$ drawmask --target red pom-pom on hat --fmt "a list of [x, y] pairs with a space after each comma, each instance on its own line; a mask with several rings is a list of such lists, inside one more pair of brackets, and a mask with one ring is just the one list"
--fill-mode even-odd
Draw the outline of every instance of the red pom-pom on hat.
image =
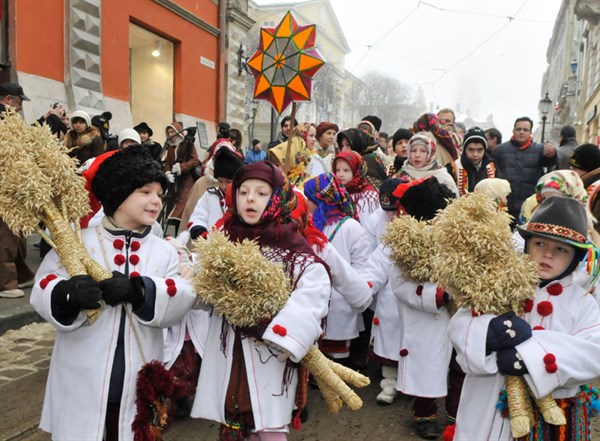
[[550, 315], [553, 311], [553, 306], [551, 302], [547, 301], [542, 301], [544, 302], [540, 302], [537, 306], [537, 312], [542, 316], [546, 316]]

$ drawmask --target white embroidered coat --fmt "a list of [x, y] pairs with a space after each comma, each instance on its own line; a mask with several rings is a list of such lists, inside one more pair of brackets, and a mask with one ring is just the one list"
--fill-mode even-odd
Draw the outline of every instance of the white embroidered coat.
[[[583, 296], [584, 291], [573, 283], [571, 275], [558, 281], [563, 289], [559, 295], [551, 295], [548, 288], [556, 283], [537, 289], [531, 310], [522, 317], [533, 327], [533, 337], [515, 347], [530, 372], [523, 377], [537, 398], [550, 394], [555, 398], [567, 398], [577, 395], [579, 386], [600, 376], [600, 310], [592, 295]], [[449, 330], [451, 341], [457, 352], [457, 360], [466, 374], [457, 416], [457, 422], [454, 440], [512, 440], [509, 421], [502, 418], [496, 406], [500, 392], [505, 388], [504, 376], [498, 373], [495, 351], [486, 356], [486, 334], [492, 315], [473, 316], [470, 310], [461, 309], [451, 320]], [[548, 353], [555, 357], [556, 371], [548, 370], [544, 358]], [[540, 311], [545, 312], [552, 310], [548, 316], [540, 315]], [[545, 307], [539, 308], [543, 302]]]
[[[75, 321], [67, 327], [54, 319], [51, 310], [51, 293], [56, 284], [69, 277], [55, 252], [51, 251], [44, 259], [37, 273], [31, 296], [31, 304], [42, 317], [56, 328], [56, 338], [49, 371], [40, 425], [42, 430], [52, 433], [52, 438], [59, 440], [102, 440], [107, 406], [110, 378], [117, 341], [122, 306], [107, 306], [94, 324], [89, 325], [84, 312], [80, 312]], [[151, 278], [156, 288], [154, 316], [150, 321], [143, 321], [135, 313], [131, 314], [139, 337], [146, 362], [163, 359], [163, 344], [162, 329], [179, 321], [195, 302], [196, 298], [188, 281], [178, 278], [178, 257], [175, 249], [156, 236], [149, 234], [142, 238], [134, 239], [131, 243], [138, 242], [139, 248], [136, 252], [123, 248], [123, 254], [128, 258], [132, 255], [139, 255], [139, 264], [130, 266], [129, 272], [137, 271], [143, 276]], [[134, 440], [131, 425], [136, 414], [135, 399], [135, 383], [138, 372], [144, 363], [129, 320], [125, 319], [125, 374], [119, 422], [119, 440]], [[83, 241], [91, 257], [106, 268], [102, 248], [106, 253], [109, 269], [124, 272], [124, 265], [116, 265], [114, 257], [122, 252], [113, 246], [115, 238], [126, 242], [125, 235], [115, 236], [99, 226], [82, 231]], [[175, 294], [169, 296], [166, 281], [169, 277], [176, 288]], [[48, 282], [43, 282], [51, 274], [58, 277]], [[131, 305], [126, 303], [126, 308], [131, 312]]]

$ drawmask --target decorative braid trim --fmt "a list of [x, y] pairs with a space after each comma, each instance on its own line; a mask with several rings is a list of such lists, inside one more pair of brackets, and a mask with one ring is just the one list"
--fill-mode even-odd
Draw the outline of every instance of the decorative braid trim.
[[550, 224], [529, 222], [527, 225], [527, 231], [548, 234], [568, 239], [573, 240], [580, 243], [586, 243], [587, 240], [585, 236], [578, 232], [569, 228], [561, 226]]

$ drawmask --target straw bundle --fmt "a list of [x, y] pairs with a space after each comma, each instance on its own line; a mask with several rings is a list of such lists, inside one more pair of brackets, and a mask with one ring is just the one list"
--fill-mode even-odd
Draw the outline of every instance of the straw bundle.
[[[71, 225], [79, 225], [79, 219], [89, 211], [88, 194], [84, 187], [86, 181], [75, 173], [76, 161], [67, 155], [67, 151], [51, 133], [47, 126], [30, 126], [15, 111], [7, 110], [0, 122], [0, 215], [15, 234], [30, 234], [35, 230], [57, 251], [66, 270], [71, 276], [89, 274], [96, 280], [101, 280], [112, 276], [90, 257]], [[101, 310], [86, 311], [89, 321], [93, 322]], [[39, 228], [39, 223], [44, 223], [50, 232], [53, 239], [48, 238], [44, 231]]]
[[[511, 310], [521, 315], [524, 300], [532, 297], [539, 280], [536, 265], [527, 255], [517, 252], [513, 246], [509, 215], [503, 210], [498, 210], [492, 199], [482, 193], [473, 193], [455, 201], [436, 217], [433, 223], [433, 236], [439, 247], [434, 260], [434, 276], [452, 296], [458, 306], [472, 309], [478, 312], [499, 315]], [[534, 423], [528, 389], [522, 378], [506, 376], [506, 384], [513, 437], [518, 438], [527, 435]], [[538, 407], [547, 422], [557, 425], [566, 424], [563, 413], [549, 395], [537, 401]]]
[[426, 222], [417, 220], [410, 216], [406, 215], [397, 217], [388, 224], [382, 237], [382, 243], [390, 248], [392, 260], [399, 266], [405, 276], [412, 281], [419, 283], [423, 283], [432, 281], [433, 265], [433, 261], [432, 257], [437, 254], [436, 243], [432, 238]]
[[[245, 239], [242, 243], [233, 243], [221, 232], [212, 232], [206, 240], [195, 241], [193, 247], [198, 256], [197, 270], [194, 279], [194, 288], [199, 298], [205, 303], [211, 304], [231, 324], [240, 328], [270, 321], [284, 306], [291, 292], [290, 282], [282, 267], [269, 261], [261, 252], [256, 242]], [[329, 409], [333, 412], [339, 412], [344, 401], [352, 410], [358, 410], [362, 405], [362, 401], [346, 383], [360, 388], [369, 384], [369, 379], [326, 358], [314, 345], [301, 362], [317, 381]]]

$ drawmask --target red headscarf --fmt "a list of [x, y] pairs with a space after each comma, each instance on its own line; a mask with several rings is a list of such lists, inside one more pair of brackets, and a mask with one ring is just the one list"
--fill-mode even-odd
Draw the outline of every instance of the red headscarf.
[[350, 167], [353, 175], [352, 180], [344, 185], [350, 194], [359, 193], [367, 190], [371, 190], [375, 191], [375, 188], [366, 180], [367, 170], [368, 172], [367, 165], [363, 156], [354, 151], [347, 152], [342, 152], [337, 154], [332, 164], [332, 170], [335, 174], [336, 167], [336, 163], [343, 159]]

